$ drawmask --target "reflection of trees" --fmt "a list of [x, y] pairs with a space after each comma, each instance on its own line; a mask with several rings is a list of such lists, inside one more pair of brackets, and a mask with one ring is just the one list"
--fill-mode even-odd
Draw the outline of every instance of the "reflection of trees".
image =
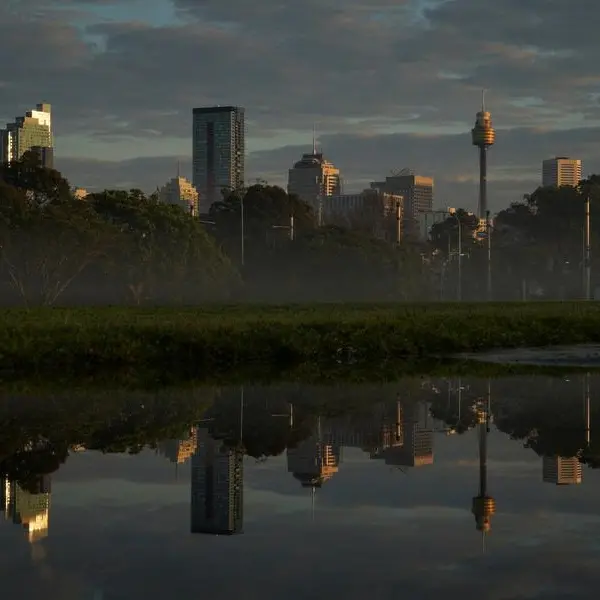
[[64, 463], [68, 455], [69, 448], [67, 443], [63, 442], [39, 441], [32, 444], [27, 448], [17, 452], [0, 461], [0, 479], [7, 478], [18, 483], [24, 490], [34, 494], [38, 493], [39, 477], [53, 473]]

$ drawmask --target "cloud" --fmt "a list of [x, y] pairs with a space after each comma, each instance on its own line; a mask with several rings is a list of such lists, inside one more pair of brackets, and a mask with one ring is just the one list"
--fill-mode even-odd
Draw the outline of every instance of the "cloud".
[[[156, 188], [171, 168], [172, 157], [154, 174], [159, 159], [138, 157], [180, 156], [189, 162], [192, 107], [208, 104], [240, 104], [247, 108], [250, 177], [268, 175], [268, 179], [281, 184], [315, 122], [328, 157], [343, 169], [348, 188], [354, 189], [398, 166], [410, 166], [437, 179], [439, 205], [476, 206], [476, 163], [469, 139], [481, 88], [489, 88], [488, 101], [499, 137], [490, 157], [491, 202], [495, 209], [521, 196], [537, 183], [541, 159], [554, 154], [577, 154], [591, 166], [600, 160], [590, 137], [600, 125], [600, 79], [595, 73], [599, 42], [594, 28], [600, 6], [591, 0], [567, 3], [554, 0], [506, 0], [494, 3], [471, 0], [347, 0], [263, 1], [257, 4], [241, 0], [126, 0], [122, 2], [59, 0], [15, 0], [0, 7], [0, 55], [12, 56], [0, 75], [0, 117], [8, 120], [40, 100], [53, 103], [58, 159], [70, 168], [65, 173], [83, 185]], [[124, 160], [118, 165], [105, 162], [114, 157]], [[574, 14], [586, 15], [572, 26]]]

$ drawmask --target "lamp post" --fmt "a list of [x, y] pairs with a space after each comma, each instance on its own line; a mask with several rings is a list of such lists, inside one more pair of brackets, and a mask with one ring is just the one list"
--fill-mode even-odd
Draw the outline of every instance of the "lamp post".
[[443, 214], [455, 220], [457, 224], [458, 234], [457, 271], [458, 269], [457, 295], [457, 299], [460, 303], [462, 300], [462, 228], [460, 219], [456, 212], [444, 211], [431, 211], [435, 214]]
[[589, 301], [592, 300], [591, 281], [591, 258], [590, 213], [590, 197], [588, 193], [586, 198], [585, 207], [585, 243], [584, 254], [585, 276], [585, 299]]

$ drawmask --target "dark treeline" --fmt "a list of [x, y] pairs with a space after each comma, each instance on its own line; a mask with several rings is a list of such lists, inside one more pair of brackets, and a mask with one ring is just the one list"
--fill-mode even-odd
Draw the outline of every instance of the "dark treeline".
[[[458, 223], [454, 216], [432, 227], [430, 241], [421, 241], [408, 230], [401, 244], [372, 236], [369, 227], [354, 223], [351, 230], [331, 225], [319, 227], [311, 207], [278, 187], [258, 184], [240, 192], [224, 193], [223, 200], [212, 205], [208, 218], [195, 218], [180, 207], [160, 203], [156, 194], [146, 196], [141, 190], [92, 192], [85, 200], [74, 199], [68, 181], [57, 171], [40, 167], [35, 156], [26, 153], [21, 160], [0, 166], [0, 285], [3, 305], [191, 304], [210, 301], [300, 302], [305, 301], [409, 301], [454, 300], [458, 295]], [[578, 188], [540, 189], [498, 214], [491, 232], [491, 254], [486, 241], [476, 238], [477, 219], [461, 210], [457, 213], [462, 235], [462, 298], [466, 300], [488, 300], [487, 273], [490, 264], [493, 300], [582, 298], [583, 291], [583, 264], [584, 197], [590, 194], [593, 216], [600, 205], [600, 177], [593, 176]], [[395, 217], [384, 217], [377, 230], [394, 232]], [[592, 247], [600, 237], [600, 220], [592, 220]]]
[[[593, 468], [600, 466], [600, 453], [597, 433], [600, 427], [600, 408], [596, 400], [600, 382], [598, 375], [577, 374], [570, 379], [519, 377], [492, 380], [468, 378], [447, 380], [414, 378], [395, 383], [342, 386], [309, 386], [290, 383], [222, 388], [199, 388], [154, 392], [65, 392], [55, 396], [44, 394], [33, 396], [14, 395], [2, 397], [0, 404], [0, 477], [8, 477], [26, 487], [35, 485], [38, 477], [55, 472], [77, 446], [107, 453], [137, 453], [146, 448], [157, 448], [160, 441], [179, 438], [195, 426], [206, 427], [214, 437], [258, 460], [279, 455], [313, 435], [319, 416], [324, 427], [335, 422], [349, 430], [364, 431], [368, 425], [375, 435], [384, 424], [396, 425], [398, 403], [407, 412], [418, 403], [427, 403], [431, 419], [426, 426], [462, 435], [478, 426], [478, 407], [486, 405], [489, 388], [492, 422], [500, 434], [508, 436], [540, 456], [576, 457]], [[589, 393], [590, 434], [586, 432], [585, 405]]]

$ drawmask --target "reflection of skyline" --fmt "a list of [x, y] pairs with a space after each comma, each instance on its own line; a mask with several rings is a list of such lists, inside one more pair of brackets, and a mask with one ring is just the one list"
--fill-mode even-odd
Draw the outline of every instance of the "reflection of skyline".
[[191, 533], [199, 533], [229, 535], [243, 533], [243, 450], [236, 448], [228, 448], [222, 441], [214, 439], [206, 428], [196, 428], [197, 445], [192, 457], [191, 474]]
[[27, 533], [28, 542], [34, 543], [48, 536], [51, 489], [51, 477], [47, 475], [36, 478], [34, 489], [27, 490], [18, 483], [5, 478], [1, 487], [0, 509], [4, 514], [5, 519], [22, 526]]

